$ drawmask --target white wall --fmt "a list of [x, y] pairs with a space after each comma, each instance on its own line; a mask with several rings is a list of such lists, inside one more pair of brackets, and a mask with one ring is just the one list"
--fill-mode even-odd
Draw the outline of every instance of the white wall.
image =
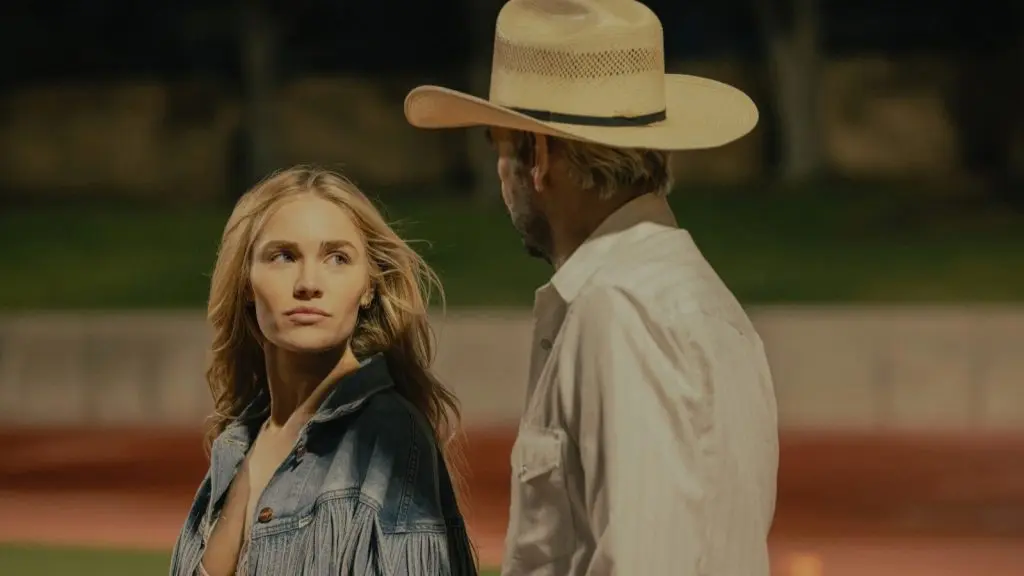
[[[789, 428], [948, 430], [1024, 429], [1024, 319], [1024, 308], [760, 308], [751, 312], [768, 350], [775, 377], [781, 424]], [[200, 313], [26, 314], [0, 316], [0, 420], [6, 424], [63, 424], [122, 423], [192, 425], [199, 423], [210, 406], [203, 376], [207, 332]], [[439, 344], [436, 367], [440, 376], [452, 386], [462, 401], [467, 425], [514, 424], [521, 406], [526, 376], [530, 323], [528, 314], [458, 311], [436, 322]]]

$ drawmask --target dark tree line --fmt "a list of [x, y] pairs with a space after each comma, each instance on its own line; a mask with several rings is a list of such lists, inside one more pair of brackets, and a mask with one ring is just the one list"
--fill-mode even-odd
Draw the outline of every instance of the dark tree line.
[[[59, 0], [48, 4], [9, 3], [0, 8], [0, 59], [6, 73], [0, 76], [0, 87], [59, 79], [96, 79], [143, 74], [195, 78], [241, 97], [244, 118], [232, 145], [230, 190], [239, 191], [277, 166], [275, 103], [277, 89], [293, 75], [322, 72], [374, 74], [408, 70], [480, 94], [486, 94], [495, 18], [504, 0], [465, 0], [443, 3], [409, 3], [396, 0], [377, 3], [325, 2], [321, 0], [153, 0], [138, 6], [105, 0]], [[665, 25], [670, 57], [739, 57], [763, 80], [754, 85], [762, 112], [762, 130], [770, 175], [787, 181], [810, 181], [827, 173], [820, 102], [822, 62], [838, 50], [888, 52], [903, 50], [946, 53], [956, 65], [956, 80], [949, 92], [949, 109], [960, 137], [964, 164], [991, 197], [1023, 205], [1024, 96], [1024, 2], [1009, 0], [935, 0], [920, 8], [877, 0], [837, 3], [814, 0], [727, 0], [693, 3], [648, 0]], [[466, 168], [458, 178], [469, 188], [490, 197], [495, 185], [493, 159], [469, 131], [465, 135]]]

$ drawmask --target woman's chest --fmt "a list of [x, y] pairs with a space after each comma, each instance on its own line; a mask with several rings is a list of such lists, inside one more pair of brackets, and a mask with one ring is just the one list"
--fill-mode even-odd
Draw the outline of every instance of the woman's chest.
[[294, 447], [294, 439], [283, 435], [260, 435], [239, 467], [214, 521], [203, 556], [203, 563], [210, 576], [234, 574], [241, 559], [245, 557], [245, 549], [254, 523], [266, 521], [273, 513], [273, 508], [260, 504], [266, 489]]
[[279, 475], [288, 475], [290, 467], [283, 466], [295, 447], [298, 435], [294, 433], [284, 434], [269, 434], [264, 432], [257, 437], [234, 478], [225, 500], [221, 515], [241, 515], [246, 533], [250, 531], [253, 522], [262, 513], [267, 516], [260, 504], [272, 480]]

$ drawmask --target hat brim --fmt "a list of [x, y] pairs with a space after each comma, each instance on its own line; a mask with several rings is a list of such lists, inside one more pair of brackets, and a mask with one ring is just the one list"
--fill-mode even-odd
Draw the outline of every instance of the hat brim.
[[412, 126], [428, 129], [492, 126], [538, 133], [618, 147], [675, 151], [714, 148], [741, 138], [753, 129], [758, 119], [757, 107], [747, 95], [730, 85], [700, 77], [685, 75], [666, 75], [666, 119], [651, 125], [620, 127], [588, 126], [542, 121], [474, 96], [439, 86], [420, 86], [411, 91], [406, 98], [404, 107], [406, 118]]

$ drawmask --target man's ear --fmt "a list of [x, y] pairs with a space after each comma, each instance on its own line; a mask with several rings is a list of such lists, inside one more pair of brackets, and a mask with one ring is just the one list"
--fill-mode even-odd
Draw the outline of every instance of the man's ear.
[[531, 170], [531, 174], [535, 190], [543, 192], [549, 172], [551, 160], [549, 150], [547, 136], [542, 134], [536, 134], [534, 138], [534, 149], [533, 153], [534, 159], [534, 166]]

